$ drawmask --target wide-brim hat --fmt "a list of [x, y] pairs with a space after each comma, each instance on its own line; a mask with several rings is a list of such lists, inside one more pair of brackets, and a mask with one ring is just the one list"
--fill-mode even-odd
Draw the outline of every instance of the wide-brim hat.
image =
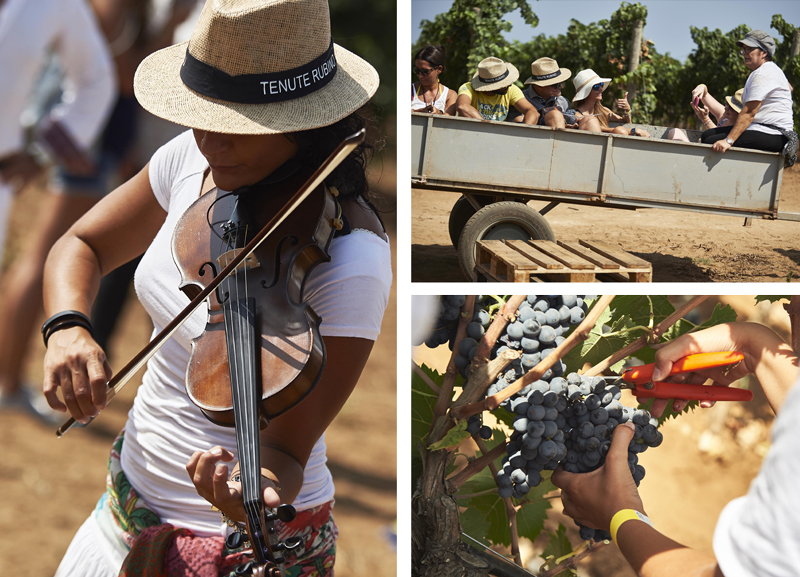
[[768, 53], [770, 57], [774, 57], [776, 46], [775, 42], [771, 35], [764, 31], [760, 30], [752, 30], [746, 34], [745, 38], [736, 42], [737, 47], [747, 46], [753, 48], [758, 48], [763, 50]]
[[742, 111], [743, 107], [742, 96], [743, 98], [743, 87], [735, 92], [734, 97], [726, 96], [726, 101], [731, 108], [736, 112], [739, 113]]
[[145, 109], [157, 116], [187, 127], [228, 134], [270, 134], [296, 132], [330, 125], [346, 117], [369, 101], [379, 86], [378, 72], [365, 60], [332, 42], [328, 0], [207, 0], [190, 40], [153, 53], [142, 62], [136, 72], [134, 82], [135, 97]]
[[576, 93], [573, 102], [585, 99], [590, 93], [593, 86], [599, 83], [603, 83], [602, 91], [606, 90], [611, 82], [611, 78], [604, 78], [600, 77], [591, 69], [587, 69], [579, 72], [573, 80], [574, 85], [576, 89]]
[[534, 61], [531, 65], [531, 77], [524, 82], [525, 85], [532, 84], [538, 86], [547, 86], [567, 81], [571, 76], [571, 70], [564, 68], [559, 68], [557, 61], [550, 58], [544, 57]]
[[515, 66], [500, 59], [494, 57], [490, 57], [483, 60], [479, 63], [477, 72], [474, 75], [471, 84], [473, 89], [481, 92], [497, 90], [512, 85], [519, 77], [519, 73]]

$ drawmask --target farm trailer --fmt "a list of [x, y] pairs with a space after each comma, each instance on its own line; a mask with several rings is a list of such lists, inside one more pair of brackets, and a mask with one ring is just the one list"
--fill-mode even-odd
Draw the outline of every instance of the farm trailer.
[[[662, 208], [743, 217], [748, 219], [800, 220], [800, 214], [778, 210], [784, 158], [780, 154], [733, 148], [721, 155], [699, 141], [699, 131], [689, 131], [690, 143], [662, 139], [666, 128], [638, 125], [648, 130], [654, 138], [646, 138], [595, 133], [437, 115], [412, 113], [412, 187], [463, 193], [449, 214], [449, 233], [465, 275], [475, 281], [475, 245], [478, 240], [555, 240], [555, 234], [543, 215], [562, 203], [625, 209]], [[538, 212], [526, 204], [531, 199], [550, 202]]]

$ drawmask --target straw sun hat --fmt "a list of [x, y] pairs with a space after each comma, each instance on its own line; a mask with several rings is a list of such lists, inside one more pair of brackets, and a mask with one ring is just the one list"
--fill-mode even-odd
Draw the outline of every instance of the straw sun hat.
[[742, 99], [743, 95], [743, 87], [735, 92], [734, 97], [728, 96], [725, 97], [727, 102], [735, 112], [740, 113], [743, 107]]
[[576, 92], [573, 102], [582, 100], [589, 96], [593, 86], [599, 83], [603, 83], [602, 91], [605, 91], [611, 81], [611, 78], [601, 78], [591, 69], [587, 69], [579, 72], [573, 80]]
[[328, 0], [207, 0], [190, 40], [153, 53], [141, 63], [135, 74], [135, 94], [141, 106], [155, 115], [187, 127], [228, 134], [269, 134], [301, 131], [330, 125], [356, 111], [373, 96], [379, 85], [378, 73], [370, 64], [332, 41]]
[[532, 75], [523, 83], [527, 85], [532, 84], [538, 86], [547, 86], [563, 82], [569, 79], [571, 75], [571, 70], [564, 68], [559, 68], [557, 61], [550, 58], [544, 57], [538, 59], [531, 64]]
[[515, 66], [500, 59], [495, 57], [490, 57], [481, 61], [471, 83], [473, 89], [480, 92], [494, 91], [512, 85], [519, 77], [519, 73]]

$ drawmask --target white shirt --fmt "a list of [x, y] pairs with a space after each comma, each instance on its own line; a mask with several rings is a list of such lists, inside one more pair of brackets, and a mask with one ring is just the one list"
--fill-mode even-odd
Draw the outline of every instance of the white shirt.
[[715, 555], [725, 577], [786, 577], [800, 572], [800, 494], [797, 489], [800, 478], [800, 452], [797, 445], [800, 434], [800, 380], [794, 384], [772, 428], [772, 446], [746, 496], [734, 500], [725, 507], [718, 520], [713, 541]]
[[742, 99], [744, 103], [755, 101], [762, 101], [761, 105], [748, 129], [773, 134], [781, 134], [776, 130], [762, 125], [771, 124], [787, 130], [793, 131], [791, 90], [788, 82], [783, 72], [774, 62], [768, 61], [755, 70], [751, 72], [745, 85]]
[[[220, 445], [237, 454], [234, 429], [213, 425], [190, 400], [185, 389], [185, 374], [191, 350], [191, 340], [204, 331], [207, 313], [201, 306], [149, 362], [125, 428], [125, 443], [121, 457], [122, 467], [134, 488], [159, 516], [162, 522], [189, 529], [200, 536], [221, 535], [220, 517], [197, 492], [184, 467], [192, 453]], [[355, 231], [332, 240], [329, 250], [332, 262], [319, 264], [311, 273], [305, 287], [307, 302], [322, 320], [320, 331], [323, 336], [355, 337], [373, 340], [377, 338], [388, 299], [392, 276], [390, 250], [387, 240], [367, 231]], [[136, 293], [155, 325], [154, 335], [188, 304], [189, 300], [178, 288], [182, 280], [170, 253], [172, 234], [178, 219], [199, 195], [207, 162], [197, 148], [191, 130], [180, 135], [159, 149], [150, 161], [149, 172], [152, 189], [161, 206], [168, 212], [167, 219], [142, 259], [135, 276]], [[299, 510], [315, 507], [332, 499], [334, 492], [333, 481], [326, 467], [324, 435], [316, 443], [304, 471], [304, 483], [294, 506]]]

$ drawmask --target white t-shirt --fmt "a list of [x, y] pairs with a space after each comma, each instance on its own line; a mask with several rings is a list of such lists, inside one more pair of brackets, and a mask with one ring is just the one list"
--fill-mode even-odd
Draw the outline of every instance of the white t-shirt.
[[715, 531], [713, 545], [715, 555], [725, 577], [786, 577], [800, 572], [800, 494], [797, 489], [800, 478], [800, 452], [797, 445], [800, 434], [800, 379], [789, 394], [774, 424], [772, 432], [772, 446], [746, 496], [737, 499], [729, 503], [720, 515]]
[[[446, 86], [439, 84], [441, 89], [436, 100], [433, 102], [433, 106], [441, 112], [445, 112], [447, 98], [448, 96], [449, 90]], [[419, 98], [419, 90], [414, 88], [414, 84], [411, 85], [412, 93], [411, 110], [421, 110], [429, 105]]]
[[[184, 380], [191, 349], [191, 339], [203, 332], [207, 314], [202, 306], [150, 360], [125, 427], [125, 443], [121, 458], [123, 468], [132, 485], [164, 522], [189, 529], [199, 536], [221, 535], [220, 517], [197, 492], [184, 466], [193, 452], [220, 445], [237, 454], [234, 429], [213, 425], [186, 395]], [[311, 273], [305, 287], [306, 300], [322, 320], [320, 331], [323, 336], [355, 337], [373, 340], [377, 338], [388, 299], [392, 277], [389, 241], [367, 231], [355, 231], [332, 240], [329, 250], [332, 262], [319, 264]], [[171, 255], [171, 239], [177, 220], [199, 196], [204, 172], [209, 165], [197, 148], [191, 130], [180, 135], [159, 149], [150, 161], [149, 172], [153, 193], [169, 215], [136, 270], [135, 286], [138, 297], [154, 323], [154, 336], [190, 301], [179, 289], [180, 275]], [[315, 507], [332, 499], [335, 488], [326, 466], [324, 435], [315, 445], [304, 472], [304, 484], [294, 505], [299, 510]]]
[[755, 101], [762, 101], [761, 105], [748, 129], [773, 134], [781, 134], [778, 130], [768, 128], [763, 124], [771, 124], [787, 130], [793, 131], [791, 89], [783, 71], [772, 61], [763, 64], [758, 68], [751, 72], [745, 85], [742, 99], [744, 103]]

